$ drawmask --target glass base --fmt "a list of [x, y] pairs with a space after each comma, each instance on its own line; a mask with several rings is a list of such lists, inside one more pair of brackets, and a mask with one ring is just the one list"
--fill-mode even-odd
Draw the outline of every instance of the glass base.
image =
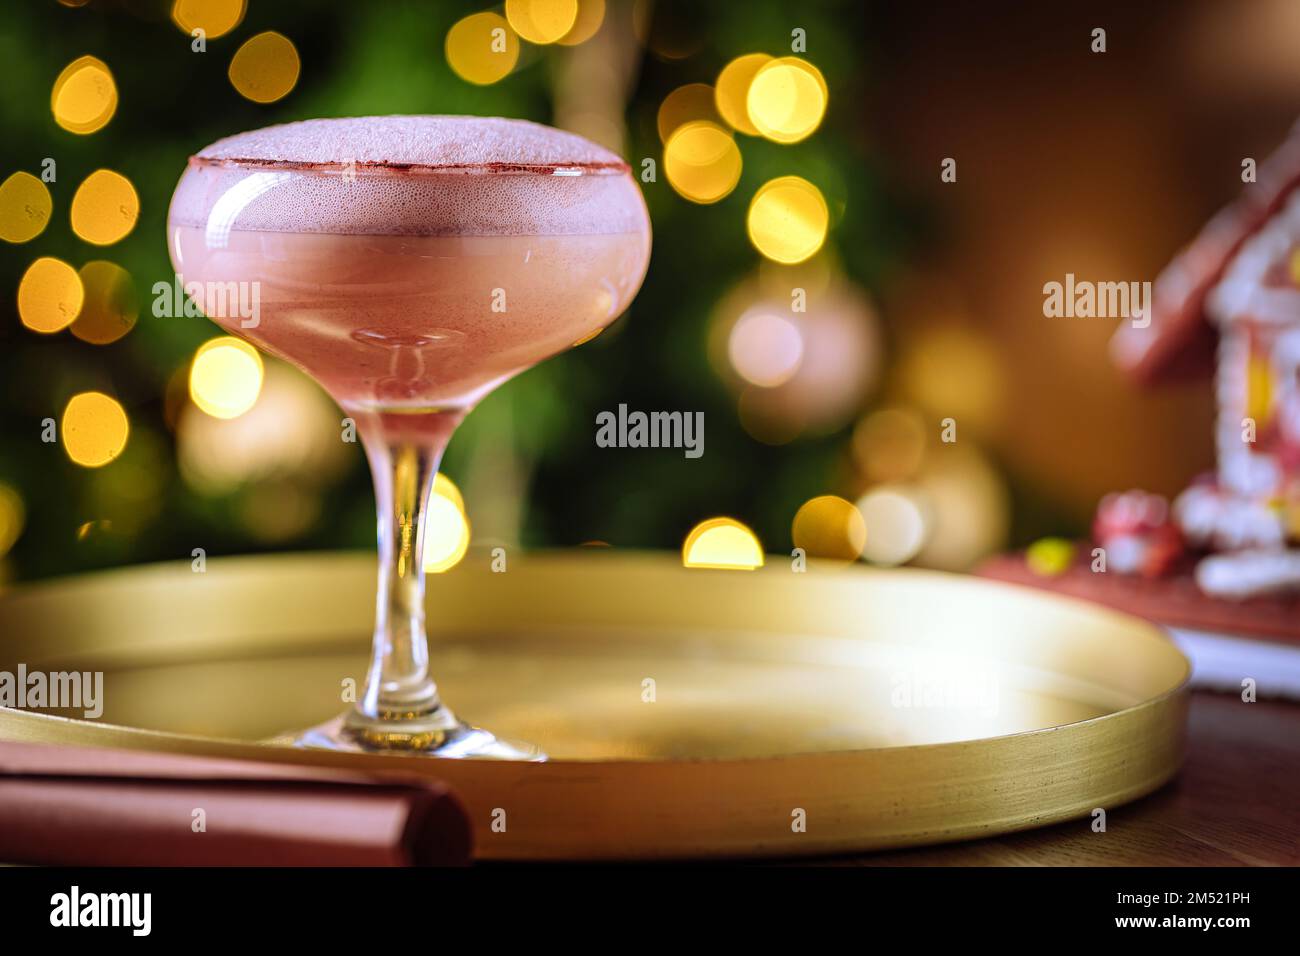
[[474, 759], [540, 762], [547, 760], [546, 754], [533, 744], [502, 739], [481, 728], [474, 727], [453, 717], [444, 726], [407, 728], [398, 722], [363, 722], [353, 713], [347, 713], [294, 736], [287, 742], [297, 747], [364, 753], [377, 753], [453, 759]]

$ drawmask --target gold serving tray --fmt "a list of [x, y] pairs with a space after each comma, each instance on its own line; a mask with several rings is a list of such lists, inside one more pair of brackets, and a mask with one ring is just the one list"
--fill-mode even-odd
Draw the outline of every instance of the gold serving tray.
[[374, 556], [354, 554], [211, 559], [202, 574], [185, 564], [139, 567], [13, 589], [0, 596], [0, 669], [105, 671], [104, 713], [94, 722], [0, 708], [0, 739], [122, 747], [422, 773], [446, 779], [467, 802], [482, 859], [583, 859], [811, 855], [975, 838], [1082, 817], [1147, 794], [1176, 774], [1183, 754], [1188, 663], [1156, 627], [1094, 605], [976, 579], [919, 571], [818, 568], [795, 574], [781, 558], [755, 572], [684, 569], [675, 555], [590, 551], [513, 556], [506, 573], [493, 573], [478, 555], [429, 582], [434, 673], [448, 702], [467, 720], [541, 746], [552, 759], [539, 764], [463, 761], [298, 750], [264, 742], [339, 713], [344, 680], [363, 680], [374, 602]]

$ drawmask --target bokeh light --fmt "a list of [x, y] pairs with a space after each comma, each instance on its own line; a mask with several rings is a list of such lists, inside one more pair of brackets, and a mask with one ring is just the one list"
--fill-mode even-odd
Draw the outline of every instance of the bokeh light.
[[34, 261], [20, 280], [17, 298], [18, 312], [23, 325], [36, 332], [50, 334], [64, 329], [76, 319], [84, 303], [84, 289], [77, 271], [61, 260], [51, 257], [41, 257]]
[[0, 557], [4, 557], [12, 548], [20, 536], [24, 528], [26, 511], [23, 501], [17, 490], [6, 484], [0, 482]]
[[760, 253], [777, 262], [789, 264], [799, 263], [813, 256], [823, 246], [829, 225], [829, 211], [825, 200], [816, 186], [799, 176], [786, 176], [769, 181], [758, 190], [750, 204], [747, 220], [747, 229], [750, 240]]
[[97, 260], [86, 263], [79, 271], [80, 282], [84, 289], [84, 303], [70, 330], [75, 337], [91, 344], [106, 345], [118, 340], [131, 331], [137, 320], [138, 306], [133, 279], [127, 271], [112, 262]]
[[763, 566], [764, 560], [761, 544], [752, 530], [737, 520], [727, 517], [716, 517], [697, 524], [686, 537], [682, 549], [683, 565], [688, 568], [733, 569], [751, 570]]
[[[341, 440], [339, 409], [305, 374], [277, 362], [265, 365], [260, 395], [250, 411], [233, 418], [216, 418], [190, 401], [181, 401], [176, 420], [177, 459], [182, 476], [188, 485], [202, 495], [226, 495], [241, 489], [251, 492], [262, 484], [283, 486], [293, 491], [278, 496], [300, 504], [311, 499], [316, 489], [329, 483], [360, 456], [359, 446]], [[183, 396], [188, 390], [188, 371], [179, 384]]]
[[207, 341], [198, 349], [191, 365], [189, 380], [189, 392], [194, 403], [207, 414], [220, 419], [231, 419], [242, 415], [254, 406], [260, 393], [264, 376], [263, 362], [256, 349], [242, 340], [227, 335]]
[[[882, 340], [876, 310], [864, 292], [844, 276], [835, 276], [825, 288], [807, 288], [804, 312], [793, 309], [791, 287], [767, 289], [759, 276], [741, 283], [719, 302], [709, 326], [709, 363], [740, 398], [737, 409], [741, 425], [753, 437], [769, 445], [782, 445], [803, 433], [824, 434], [842, 427], [857, 415], [867, 394], [876, 384], [882, 363]], [[791, 274], [786, 281], [802, 281], [804, 277]], [[787, 325], [797, 332], [798, 344]]]
[[856, 503], [866, 525], [866, 541], [862, 555], [872, 563], [889, 566], [905, 563], [917, 554], [925, 542], [927, 531], [926, 514], [918, 498], [901, 488], [881, 487], [868, 492]]
[[245, 0], [175, 0], [171, 12], [171, 18], [178, 28], [188, 35], [192, 35], [194, 29], [202, 29], [206, 38], [211, 39], [224, 35], [238, 26], [243, 19], [246, 5]]
[[860, 557], [866, 544], [867, 528], [863, 515], [853, 503], [835, 495], [823, 495], [809, 500], [800, 507], [792, 522], [792, 537], [795, 547], [803, 549], [808, 556], [851, 562]]
[[126, 446], [129, 434], [129, 423], [125, 411], [115, 399], [100, 392], [94, 391], [76, 394], [69, 401], [62, 416], [61, 435], [64, 448], [70, 459], [78, 465], [92, 468], [106, 465], [120, 455]]
[[873, 412], [859, 421], [853, 432], [852, 451], [856, 465], [869, 484], [898, 482], [913, 478], [921, 468], [925, 454], [927, 439], [925, 423], [920, 414], [911, 408], [885, 408]]
[[939, 444], [928, 457], [927, 465], [913, 487], [926, 504], [928, 536], [914, 563], [927, 567], [957, 571], [969, 570], [976, 562], [1004, 546], [1010, 522], [1010, 496], [1004, 480], [997, 469], [970, 439], [955, 444]]
[[574, 27], [578, 16], [578, 0], [506, 0], [504, 7], [507, 20], [512, 28], [524, 39], [535, 44], [545, 45], [559, 41]]
[[493, 84], [506, 76], [515, 68], [520, 52], [519, 38], [506, 20], [495, 13], [483, 12], [466, 16], [453, 25], [446, 36], [445, 51], [449, 65], [455, 73], [468, 82], [478, 85]]
[[471, 535], [470, 525], [463, 507], [463, 499], [459, 490], [449, 478], [440, 473], [436, 477], [426, 510], [424, 534], [424, 571], [431, 573], [439, 573], [450, 569], [460, 562], [468, 551]]
[[444, 472], [439, 471], [435, 476], [432, 493], [451, 500], [463, 512], [465, 508], [463, 496], [458, 487]]
[[680, 127], [671, 137], [665, 147], [664, 162], [665, 173], [671, 186], [686, 199], [701, 204], [710, 204], [720, 200], [732, 192], [739, 181], [742, 165], [741, 155], [730, 133], [718, 125], [706, 122], [693, 122]]
[[715, 90], [715, 104], [722, 118], [737, 131], [753, 136], [759, 135], [759, 130], [750, 119], [748, 113], [748, 99], [750, 87], [755, 76], [762, 67], [772, 61], [772, 57], [763, 53], [755, 53], [738, 57], [726, 65], [717, 78]]
[[599, 30], [603, 22], [606, 10], [605, 0], [579, 0], [577, 15], [574, 23], [570, 30], [561, 38], [557, 42], [563, 45], [570, 46], [581, 44], [596, 34]]
[[80, 135], [88, 135], [101, 129], [113, 118], [118, 102], [117, 88], [111, 72], [104, 62], [93, 56], [82, 56], [71, 63], [56, 77], [51, 96], [51, 110], [58, 125], [64, 129]]
[[1075, 543], [1066, 539], [1054, 537], [1038, 539], [1028, 547], [1025, 555], [1027, 565], [1032, 572], [1040, 576], [1057, 576], [1064, 573], [1072, 565], [1076, 549]]
[[784, 57], [762, 64], [749, 83], [746, 100], [747, 114], [754, 127], [766, 138], [782, 144], [795, 143], [809, 136], [820, 124], [825, 113], [828, 99], [827, 85], [820, 71], [810, 63], [797, 57]]
[[732, 367], [739, 376], [749, 383], [767, 388], [776, 387], [790, 380], [798, 370], [803, 356], [803, 340], [799, 327], [794, 319], [766, 311], [757, 311], [744, 314], [732, 328], [728, 343], [728, 354]]
[[693, 83], [676, 88], [663, 99], [656, 115], [656, 125], [660, 141], [666, 144], [677, 130], [688, 123], [703, 121], [707, 123], [721, 124], [721, 117], [716, 108], [713, 88], [703, 83]]
[[135, 226], [140, 210], [139, 198], [134, 187], [127, 178], [112, 170], [100, 169], [91, 174], [81, 183], [73, 197], [70, 214], [73, 231], [82, 239], [95, 245], [110, 245], [124, 238]]
[[252, 101], [265, 104], [277, 101], [287, 95], [297, 83], [301, 69], [300, 57], [292, 41], [276, 31], [266, 31], [253, 36], [242, 44], [232, 58], [228, 71], [230, 82], [241, 95]]
[[960, 428], [991, 429], [997, 424], [1001, 414], [1005, 384], [1002, 362], [997, 349], [992, 342], [970, 328], [956, 324], [927, 329], [917, 334], [905, 345], [899, 363], [899, 379], [905, 394], [937, 421], [952, 416]]
[[46, 186], [40, 179], [24, 171], [18, 171], [9, 176], [0, 187], [0, 239], [16, 244], [26, 242], [38, 236], [48, 224], [53, 206], [52, 198]]

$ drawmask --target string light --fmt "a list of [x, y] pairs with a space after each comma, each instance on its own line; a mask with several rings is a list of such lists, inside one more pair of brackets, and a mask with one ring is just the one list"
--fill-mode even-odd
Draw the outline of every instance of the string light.
[[0, 187], [0, 239], [16, 244], [26, 242], [41, 234], [48, 223], [53, 207], [52, 198], [45, 184], [38, 178], [24, 171], [18, 171], [9, 176]]
[[752, 530], [737, 520], [727, 517], [718, 517], [703, 521], [695, 526], [684, 541], [682, 552], [684, 566], [688, 568], [731, 569], [751, 570], [763, 566], [764, 560], [761, 544]]
[[797, 57], [783, 57], [763, 64], [755, 73], [749, 85], [746, 98], [746, 111], [751, 124], [765, 137], [780, 144], [790, 144], [803, 140], [819, 126], [824, 116], [828, 100], [827, 85], [821, 73], [815, 66]]
[[672, 188], [685, 198], [700, 204], [709, 204], [717, 202], [732, 192], [739, 181], [742, 165], [741, 155], [730, 133], [718, 125], [705, 122], [691, 122], [678, 129], [670, 138], [665, 148], [664, 161], [665, 173]]
[[246, 7], [245, 0], [175, 0], [171, 12], [171, 19], [181, 31], [190, 36], [197, 29], [201, 29], [207, 39], [214, 39], [231, 31], [242, 22]]
[[252, 37], [239, 47], [229, 64], [228, 75], [231, 83], [240, 94], [251, 101], [264, 104], [274, 102], [286, 96], [296, 85], [301, 71], [301, 60], [294, 44], [286, 36], [274, 31], [266, 31]]
[[198, 407], [211, 416], [222, 419], [236, 418], [249, 410], [256, 402], [261, 390], [264, 374], [262, 359], [256, 350], [245, 341], [229, 336], [209, 340], [198, 349], [191, 365], [189, 387], [191, 398]]
[[571, 29], [561, 38], [556, 42], [568, 46], [575, 46], [585, 42], [596, 34], [602, 25], [606, 9], [605, 0], [579, 0], [576, 19]]
[[716, 108], [713, 88], [704, 83], [693, 83], [676, 88], [665, 97], [656, 113], [656, 123], [660, 141], [666, 144], [675, 132], [685, 124], [697, 121], [704, 121], [714, 124], [721, 122], [721, 118]]
[[724, 120], [737, 131], [753, 136], [759, 135], [759, 130], [748, 117], [748, 95], [754, 77], [763, 66], [772, 61], [772, 57], [763, 53], [755, 53], [738, 57], [726, 65], [717, 78], [715, 89], [716, 107]]
[[17, 299], [19, 316], [24, 326], [36, 332], [50, 334], [60, 331], [70, 325], [77, 317], [84, 303], [84, 289], [77, 271], [61, 260], [51, 257], [41, 257], [34, 261], [20, 280]]
[[135, 226], [140, 210], [139, 198], [134, 187], [126, 177], [112, 170], [101, 169], [92, 173], [81, 183], [73, 197], [70, 214], [73, 232], [82, 239], [95, 245], [110, 245], [124, 238]]
[[835, 495], [822, 495], [805, 502], [799, 509], [792, 522], [792, 537], [795, 547], [802, 549], [806, 555], [850, 562], [860, 558], [866, 544], [867, 528], [863, 515], [853, 503]]
[[100, 130], [113, 118], [118, 102], [118, 94], [112, 73], [104, 62], [92, 56], [83, 56], [69, 64], [56, 78], [51, 95], [51, 109], [56, 122], [62, 128], [79, 135], [88, 135]]
[[86, 263], [78, 273], [85, 297], [80, 313], [70, 327], [71, 333], [80, 340], [97, 345], [107, 345], [120, 339], [130, 332], [137, 320], [138, 310], [133, 280], [127, 271], [112, 262], [97, 260]]
[[66, 452], [71, 460], [79, 465], [90, 468], [100, 467], [109, 463], [119, 456], [126, 446], [129, 434], [129, 421], [123, 408], [116, 400], [100, 392], [93, 391], [76, 394], [70, 399], [62, 416], [61, 437]]
[[463, 496], [453, 481], [441, 472], [436, 475], [425, 516], [423, 564], [426, 573], [440, 573], [448, 570], [460, 562], [467, 552], [471, 537], [470, 525], [464, 510]]
[[544, 45], [554, 43], [564, 38], [575, 25], [578, 15], [578, 0], [506, 0], [504, 8], [509, 25], [524, 39], [535, 44]]
[[825, 200], [816, 186], [798, 176], [785, 176], [770, 181], [759, 189], [750, 204], [747, 220], [747, 229], [750, 240], [761, 254], [777, 262], [788, 264], [799, 263], [813, 256], [824, 244], [829, 224], [829, 211]]
[[477, 85], [489, 85], [502, 79], [514, 69], [520, 53], [519, 38], [506, 20], [496, 13], [485, 12], [467, 15], [452, 26], [445, 39], [445, 51], [450, 67], [460, 78]]

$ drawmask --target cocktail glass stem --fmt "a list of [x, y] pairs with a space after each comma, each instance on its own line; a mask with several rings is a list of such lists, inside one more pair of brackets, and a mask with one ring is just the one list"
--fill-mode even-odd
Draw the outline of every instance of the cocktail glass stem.
[[373, 652], [364, 690], [345, 722], [345, 729], [371, 746], [425, 748], [439, 745], [439, 738], [459, 727], [459, 720], [440, 701], [437, 687], [429, 672], [429, 656], [425, 625], [424, 518], [442, 452], [462, 415], [444, 412], [361, 415], [358, 425], [373, 477], [377, 509], [379, 567]]
[[343, 715], [293, 737], [300, 746], [357, 751], [411, 751], [441, 757], [539, 761], [547, 756], [532, 744], [503, 739], [459, 719], [441, 700], [429, 670], [429, 650], [426, 636], [423, 553], [426, 508], [442, 454], [465, 411], [405, 410], [398, 412], [352, 412], [368, 458], [374, 481], [378, 516], [379, 575], [373, 650], [364, 690], [354, 707]]
[[373, 657], [365, 688], [356, 710], [368, 720], [413, 718], [431, 713], [439, 704], [436, 685], [429, 675], [427, 638], [425, 631], [423, 550], [424, 540], [424, 516], [442, 449], [401, 442], [371, 447], [370, 456], [375, 479], [378, 514], [379, 577]]

